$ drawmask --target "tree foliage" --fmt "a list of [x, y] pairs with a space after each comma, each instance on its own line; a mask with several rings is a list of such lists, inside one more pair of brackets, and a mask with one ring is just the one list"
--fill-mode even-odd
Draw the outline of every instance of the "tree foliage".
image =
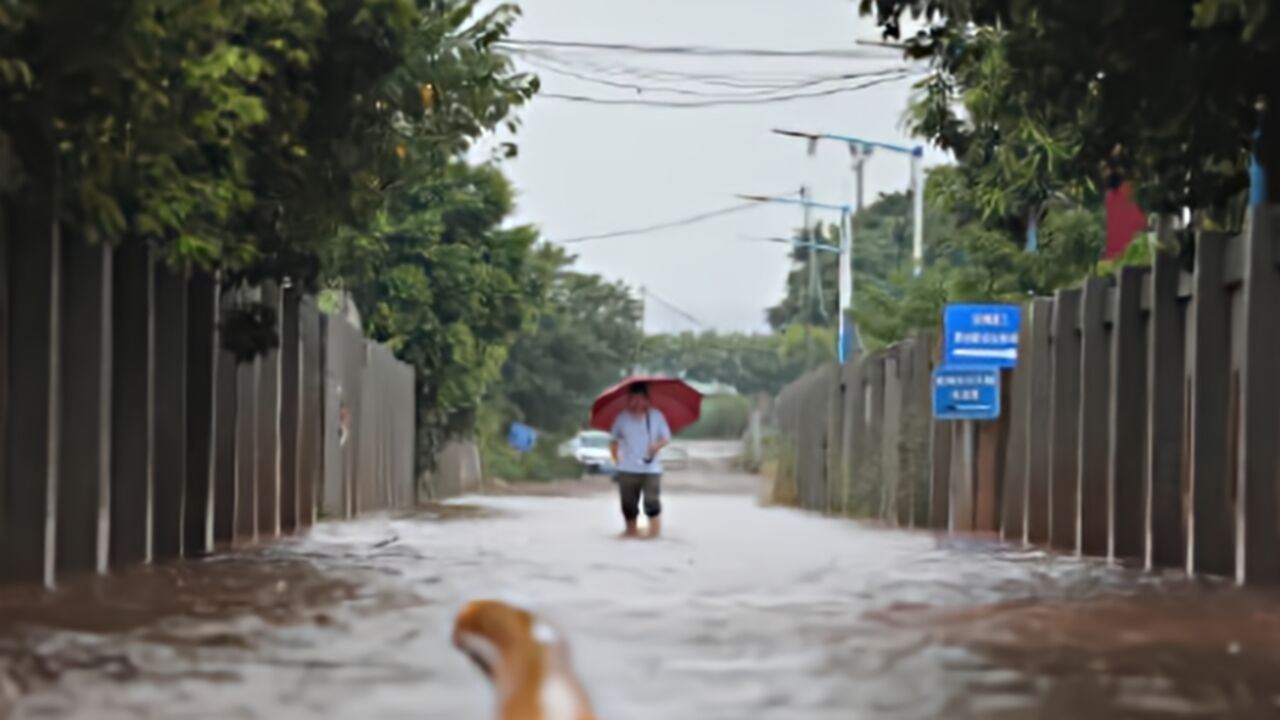
[[399, 181], [412, 181], [422, 164], [435, 164], [466, 147], [471, 139], [500, 123], [537, 88], [532, 79], [514, 72], [506, 58], [492, 48], [518, 14], [506, 4], [476, 19], [471, 0], [237, 0], [192, 3], [185, 0], [13, 0], [0, 13], [0, 154], [7, 154], [7, 194], [46, 188], [55, 176], [60, 179], [59, 210], [65, 225], [91, 241], [145, 240], [160, 243], [174, 261], [281, 276], [307, 283], [324, 274], [324, 249], [344, 227], [365, 225]]
[[[907, 55], [929, 59], [933, 73], [921, 84], [907, 121], [914, 132], [956, 155], [957, 165], [931, 174], [928, 202], [956, 216], [955, 233], [929, 238], [936, 261], [915, 281], [899, 269], [892, 284], [858, 300], [860, 328], [878, 341], [893, 341], [908, 327], [934, 323], [942, 304], [954, 300], [1018, 300], [1077, 282], [1084, 275], [1109, 271], [1119, 264], [1150, 262], [1151, 242], [1133, 242], [1123, 257], [1099, 263], [1104, 224], [1100, 193], [1127, 181], [1135, 184], [1141, 204], [1151, 212], [1191, 211], [1198, 226], [1232, 230], [1242, 224], [1251, 151], [1262, 162], [1272, 203], [1280, 196], [1275, 170], [1280, 164], [1280, 77], [1247, 69], [1269, 66], [1280, 58], [1280, 17], [1266, 3], [1249, 0], [1172, 0], [1160, 3], [1056, 2], [1049, 0], [861, 0], [862, 12], [875, 14], [887, 37], [902, 38], [908, 16], [924, 27], [906, 41]], [[1034, 253], [1020, 250], [1030, 226], [1038, 228], [1039, 245]]]
[[545, 282], [531, 254], [538, 235], [531, 227], [502, 228], [502, 223], [512, 209], [512, 191], [501, 171], [492, 165], [473, 166], [454, 160], [440, 173], [396, 190], [370, 230], [348, 245], [353, 249], [344, 268], [367, 331], [416, 369], [420, 463], [427, 466], [445, 438], [471, 430], [477, 409], [489, 386], [497, 380], [511, 344], [532, 319]]
[[1035, 105], [1015, 83], [1014, 70], [1009, 61], [1008, 31], [1001, 29], [980, 29], [951, 38], [945, 59], [937, 61], [934, 73], [921, 85], [908, 113], [912, 132], [956, 156], [956, 178], [937, 189], [960, 222], [979, 222], [991, 229], [1004, 232], [1012, 243], [1024, 245], [1031, 225], [1039, 226], [1054, 207], [1074, 207], [1099, 200], [1099, 169], [1081, 163], [1082, 128], [1087, 120], [1085, 112], [1061, 113]]
[[[950, 302], [1018, 302], [1075, 283], [1094, 270], [1105, 241], [1102, 209], [1056, 201], [1041, 220], [1038, 251], [1027, 254], [1017, 235], [1021, 227], [1011, 229], [1003, 217], [986, 217], [972, 181], [972, 169], [963, 162], [932, 169], [927, 175], [925, 206], [925, 269], [918, 278], [912, 275], [910, 197], [905, 193], [885, 194], [864, 209], [854, 238], [854, 322], [863, 348], [872, 350], [905, 338], [914, 329], [934, 327], [939, 323], [943, 306]], [[809, 254], [801, 247], [793, 255], [795, 267], [789, 275], [785, 297], [766, 314], [776, 328], [796, 327], [808, 295]], [[820, 320], [825, 328], [836, 328], [838, 257], [830, 252], [817, 255], [826, 306]], [[834, 227], [825, 231], [834, 241]]]
[[732, 386], [743, 394], [776, 393], [785, 385], [813, 367], [830, 362], [835, 355], [835, 337], [831, 328], [793, 323], [783, 331], [771, 334], [732, 334], [711, 332], [648, 336], [641, 354], [641, 365], [648, 371], [688, 378], [704, 382], [719, 382]]
[[[508, 480], [548, 480], [577, 474], [577, 463], [558, 457], [558, 445], [586, 425], [592, 400], [601, 391], [615, 383], [633, 367], [641, 340], [641, 304], [624, 285], [574, 270], [574, 258], [558, 246], [543, 244], [535, 250], [526, 276], [534, 279], [537, 291], [529, 296], [536, 306], [533, 319], [524, 326], [501, 367], [501, 375], [488, 390], [479, 415], [480, 446], [487, 473]], [[507, 430], [514, 421], [526, 422], [541, 433], [534, 451], [521, 455], [507, 445]]]
[[[469, 166], [460, 159], [479, 137], [500, 126], [516, 129], [514, 112], [537, 91], [537, 79], [519, 72], [497, 45], [520, 15], [516, 5], [463, 0], [0, 0], [0, 200], [14, 207], [33, 197], [53, 198], [62, 227], [77, 241], [152, 243], [175, 265], [220, 270], [227, 285], [284, 277], [305, 290], [326, 286], [352, 291], [365, 315], [366, 330], [414, 366], [418, 377], [419, 456], [425, 466], [444, 436], [469, 429], [479, 400], [498, 374], [507, 348], [530, 318], [542, 290], [530, 269], [535, 230], [501, 227], [512, 208], [512, 192], [496, 165]], [[227, 310], [223, 340], [247, 361], [277, 339], [261, 332], [275, 323], [248, 302]]]
[[[931, 59], [937, 72], [932, 82], [944, 84], [961, 80], [983, 61], [970, 50], [989, 39], [997, 39], [1007, 77], [997, 101], [1025, 112], [1040, 128], [1054, 132], [1069, 127], [1079, 149], [1075, 159], [1082, 167], [1106, 168], [1134, 180], [1147, 208], [1161, 212], [1185, 207], [1222, 214], [1247, 184], [1247, 161], [1255, 130], [1262, 129], [1258, 152], [1270, 176], [1280, 169], [1280, 77], [1254, 69], [1273, 67], [1280, 58], [1280, 17], [1268, 3], [1255, 0], [1174, 0], [1146, 3], [1083, 0], [1063, 3], [1056, 0], [861, 0], [862, 11], [875, 14], [888, 37], [901, 37], [906, 16], [923, 21], [926, 28], [908, 40], [910, 54]], [[1280, 182], [1267, 183], [1273, 201], [1280, 196]]]
[[[910, 266], [912, 255], [912, 208], [909, 192], [884, 194], [863, 209], [856, 219], [853, 262], [856, 294], [885, 288], [895, 274]], [[791, 253], [792, 268], [789, 273], [784, 298], [766, 311], [766, 318], [772, 328], [780, 331], [795, 323], [809, 323], [835, 328], [838, 323], [838, 255], [828, 252], [816, 253], [821, 294], [813, 294], [810, 289], [810, 254], [807, 248], [797, 246]], [[926, 262], [931, 263], [938, 254], [936, 239], [953, 235], [957, 224], [957, 216], [936, 203], [927, 203], [925, 211]], [[838, 229], [833, 226], [818, 226], [811, 234], [829, 245], [838, 245]]]
[[520, 420], [551, 434], [564, 435], [584, 427], [592, 400], [601, 391], [620, 380], [633, 365], [641, 340], [641, 304], [624, 285], [609, 282], [597, 275], [572, 270], [574, 259], [557, 246], [540, 246], [536, 260], [541, 274], [550, 276], [547, 294], [534, 323], [516, 341], [503, 369], [499, 391], [512, 420]]

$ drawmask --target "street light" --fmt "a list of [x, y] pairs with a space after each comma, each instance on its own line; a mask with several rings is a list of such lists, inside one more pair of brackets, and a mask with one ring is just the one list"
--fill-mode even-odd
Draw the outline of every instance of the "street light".
[[840, 236], [840, 245], [834, 249], [831, 245], [791, 241], [794, 244], [808, 247], [810, 251], [821, 250], [839, 253], [838, 313], [838, 361], [843, 365], [847, 359], [852, 348], [852, 338], [848, 328], [854, 290], [852, 267], [852, 221], [854, 208], [847, 204], [839, 205], [787, 197], [752, 195], [738, 195], [739, 198], [750, 201], [794, 205], [806, 208], [839, 212], [841, 219], [839, 226]]
[[829, 133], [808, 133], [790, 130], [774, 129], [774, 133], [782, 136], [806, 139], [811, 149], [818, 140], [828, 140], [845, 144], [849, 149], [853, 157], [856, 177], [857, 211], [862, 211], [863, 181], [863, 165], [873, 150], [878, 149], [899, 154], [908, 155], [911, 159], [911, 186], [913, 194], [914, 225], [913, 230], [913, 275], [919, 276], [923, 268], [923, 176], [922, 163], [924, 151], [923, 146], [906, 146]]

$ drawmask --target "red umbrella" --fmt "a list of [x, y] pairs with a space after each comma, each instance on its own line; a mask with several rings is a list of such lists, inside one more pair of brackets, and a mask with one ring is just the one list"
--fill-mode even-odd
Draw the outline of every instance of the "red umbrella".
[[653, 406], [663, 413], [673, 434], [696, 422], [701, 413], [702, 394], [680, 379], [664, 377], [633, 376], [606, 390], [593, 402], [590, 423], [593, 428], [607, 432], [611, 431], [614, 422], [619, 414], [625, 410], [629, 388], [638, 384], [646, 384], [649, 398]]

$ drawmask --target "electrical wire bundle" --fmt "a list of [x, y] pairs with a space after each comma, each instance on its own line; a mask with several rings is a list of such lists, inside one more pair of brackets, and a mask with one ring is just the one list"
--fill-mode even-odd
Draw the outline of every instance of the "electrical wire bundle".
[[[620, 43], [595, 43], [523, 39], [504, 40], [499, 45], [538, 74], [565, 78], [601, 88], [601, 94], [542, 91], [539, 99], [592, 105], [669, 108], [700, 108], [773, 104], [852, 93], [880, 85], [921, 77], [926, 69], [906, 63], [899, 52], [882, 48], [786, 50], [692, 46], [651, 46]], [[764, 69], [742, 69], [744, 62], [768, 66]], [[716, 66], [725, 61], [734, 63], [731, 71]]]

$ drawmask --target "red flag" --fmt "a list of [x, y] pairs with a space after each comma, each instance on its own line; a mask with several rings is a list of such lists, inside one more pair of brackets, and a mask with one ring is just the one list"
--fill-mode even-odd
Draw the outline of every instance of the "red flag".
[[1105, 199], [1106, 219], [1106, 243], [1104, 259], [1112, 259], [1123, 254], [1137, 233], [1147, 227], [1147, 217], [1131, 198], [1131, 186], [1127, 181], [1118, 187], [1107, 191]]

